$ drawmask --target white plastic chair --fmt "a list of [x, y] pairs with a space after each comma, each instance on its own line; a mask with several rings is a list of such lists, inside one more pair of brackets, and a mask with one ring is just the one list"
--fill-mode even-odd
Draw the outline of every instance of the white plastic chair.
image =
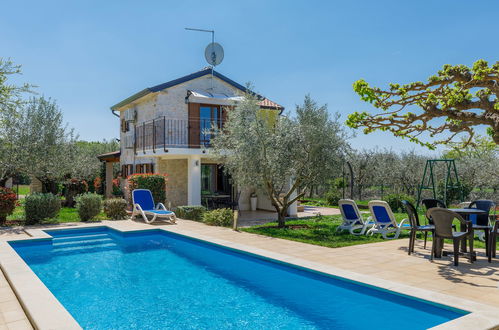
[[[373, 227], [368, 230], [367, 235], [372, 235], [378, 233], [382, 235], [384, 239], [395, 239], [399, 237], [401, 230], [410, 230], [411, 228], [410, 224], [405, 223], [409, 219], [404, 219], [398, 224], [393, 213], [388, 203], [384, 201], [379, 200], [369, 201], [368, 205], [371, 215], [375, 223]], [[395, 235], [392, 237], [387, 237], [387, 234], [393, 234]]]
[[[366, 220], [364, 220], [357, 205], [355, 201], [350, 199], [341, 199], [338, 203], [343, 220], [342, 224], [336, 228], [336, 231], [343, 230], [347, 230], [353, 235], [362, 235], [366, 232], [367, 228], [371, 227], [375, 224], [369, 216]], [[355, 232], [355, 231], [360, 229], [360, 232]]]
[[[167, 210], [163, 203], [159, 203], [155, 206], [152, 194], [150, 190], [146, 189], [135, 189], [132, 192], [133, 207], [132, 218], [133, 220], [136, 215], [141, 215], [144, 221], [149, 224], [157, 220], [164, 221], [168, 221], [172, 223], [176, 223], [176, 216], [174, 212]], [[152, 216], [151, 220], [148, 219], [147, 215]]]

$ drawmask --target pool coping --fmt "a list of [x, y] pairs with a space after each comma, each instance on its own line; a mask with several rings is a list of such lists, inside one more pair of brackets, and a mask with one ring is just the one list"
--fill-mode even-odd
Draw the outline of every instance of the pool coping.
[[12, 238], [0, 242], [0, 266], [29, 319], [36, 329], [81, 329], [81, 327], [71, 315], [8, 243], [12, 241], [24, 241], [46, 239], [53, 238], [44, 231], [90, 228], [88, 227], [107, 227], [123, 233], [132, 232], [162, 231], [225, 247], [240, 252], [254, 255], [282, 263], [331, 276], [338, 277], [361, 284], [372, 286], [395, 293], [470, 312], [466, 315], [439, 325], [432, 329], [488, 329], [499, 327], [499, 309], [472, 301], [374, 277], [357, 273], [263, 249], [215, 238], [183, 229], [179, 229], [175, 226], [134, 229], [118, 222], [87, 224], [76, 227], [65, 226], [50, 227], [24, 230], [31, 238]]

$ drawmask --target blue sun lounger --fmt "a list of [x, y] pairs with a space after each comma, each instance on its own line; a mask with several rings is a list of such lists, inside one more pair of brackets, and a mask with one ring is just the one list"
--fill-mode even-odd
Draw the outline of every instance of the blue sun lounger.
[[[149, 224], [157, 220], [164, 221], [168, 221], [172, 223], [176, 223], [176, 216], [174, 212], [167, 210], [163, 203], [159, 203], [155, 206], [152, 194], [150, 190], [144, 189], [135, 189], [132, 192], [133, 207], [132, 218], [133, 220], [136, 215], [141, 215], [144, 221]], [[148, 216], [153, 216], [149, 221]]]

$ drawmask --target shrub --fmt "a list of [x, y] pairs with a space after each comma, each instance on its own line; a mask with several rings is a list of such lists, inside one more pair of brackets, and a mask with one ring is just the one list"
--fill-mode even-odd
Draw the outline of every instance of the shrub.
[[[445, 203], [448, 205], [452, 204], [454, 202], [461, 202], [468, 199], [473, 189], [473, 187], [467, 183], [461, 182], [460, 187], [449, 188], [447, 191]], [[437, 198], [444, 200], [445, 181], [440, 179], [437, 185]]]
[[99, 214], [101, 210], [102, 198], [100, 195], [93, 193], [84, 193], [76, 197], [76, 206], [79, 216], [82, 221], [86, 221], [90, 220]]
[[104, 192], [103, 193], [103, 188], [102, 179], [100, 177], [96, 177], [93, 181], [93, 185], [94, 189], [95, 192], [102, 195]]
[[120, 183], [120, 179], [116, 178], [112, 180], [112, 195], [116, 197], [124, 197], [124, 194], [121, 188]]
[[155, 203], [165, 203], [166, 197], [166, 175], [160, 174], [132, 174], [128, 178], [129, 189], [130, 193], [135, 189], [147, 189], [151, 191]]
[[413, 204], [415, 203], [415, 202], [414, 198], [408, 195], [402, 194], [388, 194], [384, 199], [389, 205], [393, 212], [397, 212], [402, 211], [400, 212], [405, 212], [405, 208], [403, 204], [402, 205], [402, 200], [406, 200]]
[[29, 195], [25, 198], [25, 206], [26, 224], [29, 225], [36, 224], [40, 222], [45, 219], [48, 219], [56, 217], [61, 207], [61, 201], [58, 196], [54, 195], [50, 193], [36, 193]]
[[210, 225], [220, 226], [224, 226], [227, 227], [232, 225], [233, 221], [233, 212], [232, 210], [227, 208], [222, 208], [224, 209], [217, 209], [205, 212], [202, 217], [204, 223]]
[[176, 214], [179, 218], [198, 221], [202, 221], [203, 214], [206, 212], [206, 208], [203, 206], [178, 206], [176, 209]]
[[104, 201], [104, 212], [109, 219], [117, 220], [124, 219], [127, 217], [126, 206], [127, 208], [127, 203], [125, 199], [121, 198], [111, 198], [113, 199], [108, 199]]
[[16, 193], [12, 190], [8, 188], [0, 187], [0, 225], [4, 225], [6, 221], [7, 216], [12, 214], [14, 210], [17, 205], [17, 197]]
[[333, 206], [338, 206], [339, 200], [341, 199], [341, 195], [338, 191], [334, 190], [336, 191], [328, 191], [330, 192], [326, 193], [325, 198], [328, 205]]
[[88, 192], [88, 183], [84, 180], [76, 179], [74, 178], [67, 181], [63, 183], [64, 189], [64, 194], [66, 202], [65, 205], [69, 207], [74, 207], [75, 203], [74, 198], [78, 195]]

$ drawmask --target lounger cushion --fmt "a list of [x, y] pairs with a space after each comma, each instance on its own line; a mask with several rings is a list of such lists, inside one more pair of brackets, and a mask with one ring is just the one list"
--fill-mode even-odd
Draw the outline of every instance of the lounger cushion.
[[142, 210], [147, 213], [152, 213], [160, 215], [169, 215], [174, 213], [172, 211], [158, 210]]
[[356, 213], [353, 206], [349, 204], [342, 204], [341, 206], [343, 209], [344, 214], [347, 220], [356, 220], [359, 218]]
[[133, 201], [135, 204], [139, 204], [143, 210], [150, 210], [154, 209], [154, 201], [151, 192], [148, 190], [134, 190], [133, 193]]
[[380, 223], [389, 223], [392, 221], [391, 220], [385, 207], [376, 205], [372, 207], [372, 208], [377, 221]]

